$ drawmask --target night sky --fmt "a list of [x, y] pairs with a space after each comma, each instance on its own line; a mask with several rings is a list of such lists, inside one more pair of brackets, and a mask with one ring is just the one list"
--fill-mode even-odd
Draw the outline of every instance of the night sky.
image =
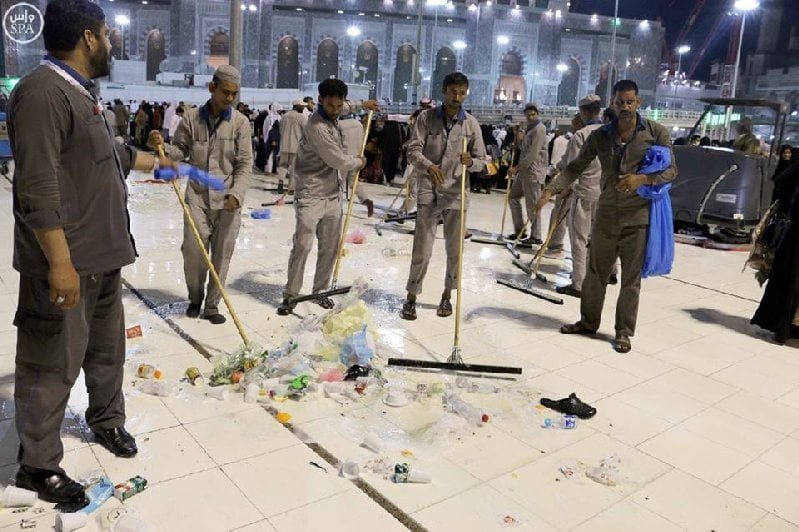
[[[619, 16], [625, 18], [659, 20], [664, 24], [667, 32], [667, 44], [671, 49], [676, 45], [675, 41], [690, 13], [695, 0], [619, 0]], [[726, 17], [727, 10], [734, 4], [733, 0], [708, 0], [694, 26], [685, 39], [686, 43], [692, 47], [692, 51], [683, 57], [683, 70], [687, 71], [718, 17]], [[694, 79], [706, 79], [712, 59], [722, 59], [726, 56], [732, 25], [732, 20], [724, 24], [705, 54], [694, 75]], [[589, 14], [597, 13], [601, 15], [613, 16], [614, 0], [571, 0], [572, 11]], [[755, 48], [759, 27], [759, 17], [757, 13], [747, 16], [747, 22], [743, 53]], [[785, 0], [785, 16], [788, 20], [799, 21], [799, 2], [795, 0]]]

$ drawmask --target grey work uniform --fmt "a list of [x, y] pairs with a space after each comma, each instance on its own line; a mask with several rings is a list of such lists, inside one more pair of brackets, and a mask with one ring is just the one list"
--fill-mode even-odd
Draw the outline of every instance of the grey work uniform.
[[296, 223], [292, 249], [289, 258], [287, 283], [284, 292], [284, 298], [291, 299], [298, 295], [302, 287], [306, 262], [316, 236], [318, 241], [318, 251], [313, 288], [314, 294], [324, 290], [329, 286], [336, 259], [338, 242], [341, 231], [342, 214], [341, 203], [341, 175], [358, 169], [361, 165], [361, 159], [345, 153], [338, 121], [328, 117], [320, 107], [308, 120], [300, 143], [295, 171], [295, 209]]
[[[346, 153], [351, 156], [359, 156], [363, 142], [365, 131], [364, 125], [357, 118], [349, 118], [339, 121], [339, 126], [341, 133], [343, 146]], [[358, 199], [362, 203], [370, 199], [366, 190], [367, 184], [359, 180], [358, 186], [356, 190], [356, 195]], [[355, 175], [357, 170], [347, 172], [347, 183], [351, 190], [353, 184]]]
[[[572, 284], [576, 290], [581, 290], [585, 278], [587, 265], [588, 243], [600, 193], [600, 185], [602, 170], [599, 160], [594, 159], [576, 181], [572, 188], [573, 194], [566, 200], [569, 204], [568, 225], [572, 256]], [[602, 126], [602, 122], [596, 121], [579, 130], [570, 140], [563, 157], [557, 166], [558, 170], [563, 171], [569, 163], [577, 158], [583, 146], [591, 133]]]
[[[250, 184], [253, 160], [249, 119], [231, 107], [216, 118], [212, 117], [209, 102], [204, 105], [187, 111], [175, 133], [172, 145], [166, 147], [172, 160], [184, 160], [213, 176], [224, 180], [224, 190], [217, 191], [193, 180], [188, 181], [185, 196], [186, 202], [204, 245], [209, 250], [212, 263], [221, 281], [225, 283], [241, 222], [241, 209], [231, 212], [224, 209], [225, 196], [229, 195], [235, 197], [241, 207]], [[205, 311], [208, 316], [217, 313], [221, 292], [212, 279], [208, 279], [208, 268], [188, 222], [184, 220], [184, 236], [181, 248], [184, 260], [184, 270], [190, 303], [200, 305], [205, 297]]]
[[[514, 231], [517, 235], [524, 230], [526, 220], [523, 214], [521, 199], [524, 198], [528, 218], [533, 216], [536, 212], [535, 206], [541, 195], [545, 181], [548, 157], [546, 131], [545, 126], [538, 120], [528, 126], [520, 150], [520, 159], [518, 163], [518, 170], [510, 190], [509, 204], [514, 226]], [[538, 213], [532, 221], [530, 237], [541, 241], [541, 217]]]
[[[124, 427], [125, 407], [122, 390], [125, 343], [120, 268], [135, 261], [135, 248], [130, 230], [125, 179], [135, 157], [135, 151], [115, 142], [94, 95], [94, 87], [68, 66], [54, 60], [46, 61], [19, 82], [10, 96], [8, 130], [16, 167], [13, 184], [14, 244], [13, 266], [20, 274], [18, 309], [13, 323], [17, 326], [15, 388], [16, 426], [20, 441], [19, 464], [63, 473], [59, 466], [63, 453], [60, 430], [71, 388], [83, 368], [90, 402], [84, 416], [93, 431]], [[64, 230], [74, 268], [80, 277], [80, 303], [68, 311], [49, 301], [49, 264], [33, 231], [60, 227]]]
[[291, 180], [294, 176], [298, 150], [303, 131], [308, 119], [305, 115], [294, 110], [291, 110], [282, 117], [279, 124], [280, 132], [280, 149], [278, 167], [278, 176], [280, 180], [285, 179], [287, 175], [289, 179], [289, 188], [291, 188]]
[[[478, 120], [461, 109], [453, 118], [447, 118], [443, 106], [421, 112], [413, 128], [407, 150], [408, 162], [419, 172], [418, 187], [418, 205], [411, 264], [406, 289], [411, 294], [420, 294], [432, 253], [438, 221], [443, 217], [445, 245], [447, 260], [445, 283], [445, 290], [452, 290], [457, 280], [458, 250], [460, 239], [461, 176], [463, 167], [460, 163], [463, 139], [467, 139], [467, 148], [473, 159], [472, 172], [484, 169], [486, 152]], [[428, 172], [432, 165], [437, 165], [443, 171], [444, 181], [440, 187], [434, 187]]]
[[[558, 193], [569, 186], [585, 172], [595, 159], [599, 158], [602, 168], [599, 198], [590, 242], [587, 274], [582, 286], [581, 309], [581, 326], [595, 331], [600, 324], [607, 283], [616, 259], [621, 259], [621, 287], [616, 309], [616, 333], [632, 337], [635, 330], [639, 300], [642, 268], [645, 256], [650, 202], [634, 193], [619, 192], [616, 188], [621, 175], [637, 173], [648, 148], [655, 145], [671, 147], [669, 131], [663, 126], [638, 115], [634, 136], [626, 143], [622, 143], [618, 134], [616, 121], [601, 127], [591, 133], [576, 159], [571, 162], [550, 186], [554, 193]], [[649, 175], [650, 181], [658, 185], [676, 179], [677, 171], [672, 153], [670, 167], [661, 173]]]
[[[558, 251], [563, 249], [565, 236], [567, 232], [567, 226], [568, 212], [570, 200], [561, 200], [560, 197], [556, 197], [553, 209], [550, 214], [549, 227], [550, 232], [555, 224], [558, 224], [553, 233], [547, 249], [554, 251]], [[564, 135], [557, 136], [552, 142], [552, 155], [550, 159], [550, 168], [556, 167], [564, 158], [568, 144], [572, 137], [571, 132]], [[563, 221], [558, 225], [559, 218]]]

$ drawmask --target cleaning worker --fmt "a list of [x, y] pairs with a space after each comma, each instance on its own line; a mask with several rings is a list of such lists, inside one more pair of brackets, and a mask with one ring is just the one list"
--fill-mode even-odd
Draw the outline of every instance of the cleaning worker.
[[548, 202], [552, 195], [561, 193], [583, 174], [595, 159], [599, 158], [602, 170], [599, 198], [590, 243], [587, 274], [582, 286], [581, 303], [581, 318], [578, 322], [561, 327], [560, 333], [594, 335], [599, 328], [607, 285], [616, 259], [621, 258], [621, 284], [616, 313], [614, 349], [620, 353], [628, 353], [632, 349], [630, 337], [634, 335], [637, 318], [642, 270], [646, 249], [650, 202], [636, 194], [637, 187], [671, 182], [676, 178], [677, 170], [672, 153], [670, 166], [662, 172], [646, 175], [637, 173], [648, 149], [654, 145], [671, 148], [670, 134], [667, 128], [656, 122], [644, 119], [638, 112], [641, 103], [637, 84], [631, 80], [621, 80], [614, 86], [612, 103], [617, 116], [611, 123], [601, 126], [590, 134], [580, 153], [547, 188], [536, 206], [539, 211]]
[[[248, 118], [232, 108], [238, 98], [241, 82], [240, 72], [229, 64], [218, 67], [208, 87], [212, 97], [202, 106], [186, 111], [183, 120], [177, 129], [172, 144], [165, 147], [161, 134], [156, 131], [150, 133], [148, 144], [152, 149], [162, 145], [172, 160], [181, 161], [187, 159], [190, 164], [214, 176], [224, 179], [224, 190], [218, 191], [192, 180], [186, 188], [186, 203], [221, 281], [225, 283], [241, 222], [241, 208], [250, 183], [253, 161], [250, 123]], [[214, 324], [223, 324], [227, 319], [219, 312], [220, 290], [209, 276], [203, 253], [199, 248], [188, 223], [184, 223], [184, 236], [181, 248], [184, 260], [184, 270], [190, 303], [186, 315], [191, 318], [199, 317], [204, 299], [205, 307], [202, 317]]]
[[[295, 307], [291, 300], [298, 296], [302, 287], [306, 261], [312, 247], [314, 238], [318, 239], [318, 252], [312, 293], [319, 293], [328, 288], [336, 261], [342, 222], [342, 175], [361, 169], [365, 164], [365, 158], [359, 155], [348, 155], [344, 147], [339, 121], [340, 115], [355, 112], [358, 108], [346, 101], [348, 87], [342, 80], [326, 79], [318, 85], [319, 105], [308, 121], [299, 144], [295, 169], [295, 229], [288, 267], [288, 278], [283, 295], [283, 300], [277, 309], [278, 315], [289, 315]], [[322, 296], [316, 302], [327, 310], [334, 306], [332, 299]], [[364, 109], [378, 110], [377, 101], [368, 101], [361, 104]]]
[[[417, 214], [410, 270], [406, 288], [407, 296], [401, 311], [401, 318], [408, 320], [416, 319], [416, 299], [421, 290], [431, 257], [438, 221], [443, 218], [445, 245], [447, 261], [444, 290], [437, 311], [437, 316], [446, 317], [452, 315], [451, 290], [456, 287], [460, 231], [461, 177], [463, 164], [473, 172], [484, 168], [486, 152], [479, 123], [472, 115], [465, 112], [462, 106], [468, 94], [469, 80], [463, 73], [455, 72], [444, 77], [442, 89], [444, 100], [442, 106], [422, 111], [418, 116], [413, 128], [407, 150], [408, 162], [416, 168], [418, 177]], [[462, 143], [466, 138], [468, 151], [462, 154]]]
[[278, 171], [279, 186], [282, 186], [284, 180], [288, 175], [288, 190], [293, 190], [293, 180], [298, 149], [303, 130], [308, 120], [308, 116], [306, 116], [307, 104], [301, 98], [293, 101], [292, 106], [292, 110], [286, 113], [280, 120], [279, 128], [280, 134], [280, 149]]
[[525, 106], [526, 129], [520, 150], [519, 162], [508, 170], [509, 176], [514, 177], [509, 196], [509, 204], [514, 226], [514, 233], [507, 236], [509, 240], [525, 240], [524, 229], [527, 219], [523, 216], [521, 199], [525, 200], [527, 217], [531, 219], [531, 229], [529, 237], [524, 243], [537, 244], [542, 244], [542, 233], [540, 212], [536, 212], [535, 207], [545, 183], [548, 158], [547, 137], [546, 127], [541, 122], [539, 118], [539, 109], [536, 104], [530, 103]]
[[[9, 99], [8, 132], [15, 165], [13, 185], [14, 243], [13, 266], [20, 274], [18, 303], [14, 323], [17, 328], [14, 392], [16, 430], [19, 440], [16, 487], [37, 492], [42, 501], [70, 504], [77, 511], [88, 503], [83, 485], [71, 479], [60, 465], [64, 452], [60, 434], [70, 391], [83, 370], [89, 403], [84, 416], [96, 442], [123, 459], [137, 455], [135, 438], [125, 429], [125, 401], [122, 390], [125, 355], [125, 331], [120, 268], [134, 262], [136, 254], [127, 207], [126, 177], [131, 168], [152, 172], [156, 162], [153, 156], [117, 143], [98, 102], [99, 84], [90, 81], [110, 75], [111, 45], [105, 15], [100, 6], [88, 0], [53, 0], [46, 5], [42, 35], [47, 54], [39, 65], [17, 83]], [[175, 166], [167, 159], [161, 159], [160, 166]]]

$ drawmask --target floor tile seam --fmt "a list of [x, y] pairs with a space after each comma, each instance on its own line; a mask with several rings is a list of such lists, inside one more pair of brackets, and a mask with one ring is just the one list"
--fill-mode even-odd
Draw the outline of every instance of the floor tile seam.
[[[783, 443], [788, 440], [795, 440], [791, 435], [783, 435], [784, 437], [767, 449], [760, 453], [749, 463], [721, 482], [726, 482], [739, 473], [744, 469], [753, 463], [756, 462], [761, 464], [783, 472], [797, 478], [797, 485], [799, 485], [799, 473], [791, 473], [761, 460], [764, 456]], [[799, 526], [798, 522], [796, 526]]]
[[634, 447], [641, 452], [646, 452], [639, 448], [639, 447], [650, 441], [679, 426], [689, 419], [701, 414], [712, 408], [715, 405], [706, 405], [706, 408], [693, 414], [678, 422], [674, 422], [650, 414], [651, 417], [656, 417], [658, 419], [670, 424], [670, 426], [662, 430], [640, 442]]
[[[719, 384], [738, 387], [738, 391], [748, 391], [766, 400], [777, 402], [776, 401], [780, 398], [789, 393], [799, 388], [799, 384], [788, 390], [788, 391], [773, 398], [761, 395], [760, 394], [739, 386], [739, 385], [720, 380], [714, 376], [721, 372], [731, 368], [739, 363], [737, 363], [732, 366], [728, 366], [706, 376]], [[770, 381], [772, 380], [785, 385], [790, 385], [795, 383], [787, 382], [785, 381], [773, 376], [767, 375], [756, 370], [750, 370], [746, 373], [755, 373], [765, 380]]]
[[[775, 402], [779, 402], [779, 400], [792, 393], [799, 391], [799, 385], [797, 385], [797, 386], [780, 395], [774, 399]], [[0, 379], [0, 384], [3, 384], [3, 380], [1, 376]], [[785, 403], [779, 403], [788, 406], [791, 406]]]
[[692, 286], [706, 290], [731, 297], [748, 301], [756, 303], [760, 303], [760, 301], [736, 294], [731, 293], [705, 286], [700, 284], [694, 283], [680, 279], [671, 275], [667, 275], [662, 278], [676, 282]]
[[[235, 488], [241, 495], [255, 510], [262, 518], [254, 522], [256, 523], [265, 520], [269, 521], [267, 517], [254, 502], [249, 496], [229, 474], [225, 470], [223, 466], [217, 466], [218, 470], [228, 479]], [[243, 528], [250, 525], [244, 525], [238, 528]], [[272, 525], [270, 521], [270, 526]]]
[[[715, 487], [730, 496], [738, 498], [755, 507], [765, 512], [765, 514], [771, 514], [787, 522], [799, 527], [799, 520], [795, 521], [791, 521], [786, 516], [776, 513], [774, 508], [769, 509], [765, 508], [760, 504], [747, 499], [743, 499], [738, 495], [730, 491], [721, 485], [730, 481], [735, 476], [742, 472], [745, 468], [750, 466], [755, 463], [785, 473], [784, 471], [765, 463], [756, 460], [749, 464], [721, 482]], [[765, 516], [766, 515], [759, 517], [758, 522]]]
[[[605, 398], [609, 397], [618, 393], [620, 393], [634, 387], [649, 381], [653, 379], [646, 379], [639, 377], [624, 370], [614, 367], [592, 358], [591, 361], [595, 363], [603, 366], [608, 369], [622, 373], [627, 376], [636, 379], [644, 379], [637, 383], [618, 390], [610, 394], [606, 394]], [[570, 366], [566, 366], [555, 371], [562, 371]], [[565, 377], [570, 379], [568, 380], [575, 380], [572, 378], [570, 378], [563, 375]]]
[[[242, 462], [263, 458], [274, 453], [293, 448], [303, 444], [298, 438], [297, 441], [291, 444], [283, 445], [267, 451], [258, 452], [252, 455], [244, 456], [228, 462], [221, 463], [212, 457], [212, 461], [219, 467], [222, 468]], [[203, 449], [206, 453], [210, 452], [203, 447]]]
[[[736, 415], [739, 413], [727, 409], [720, 403], [730, 398], [741, 393], [746, 393], [757, 396], [756, 397], [765, 401], [776, 402], [775, 400], [769, 400], [758, 395], [743, 389], [740, 390], [715, 404], [715, 406], [729, 414]], [[790, 436], [799, 429], [799, 423], [789, 433], [784, 433], [774, 429], [770, 426], [767, 426], [757, 421], [758, 417], [750, 420], [754, 423], [762, 427], [768, 428], [785, 435]], [[790, 409], [798, 414], [799, 414], [799, 409], [793, 407], [789, 405], [785, 405], [783, 402], [778, 405]]]

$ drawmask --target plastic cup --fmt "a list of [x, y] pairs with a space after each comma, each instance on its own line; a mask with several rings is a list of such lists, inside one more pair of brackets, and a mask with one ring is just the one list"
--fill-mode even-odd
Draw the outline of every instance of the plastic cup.
[[349, 480], [354, 480], [359, 478], [360, 470], [359, 464], [354, 460], [350, 459], [341, 464], [339, 472], [341, 476]]
[[3, 505], [8, 508], [13, 507], [25, 507], [34, 505], [38, 498], [38, 494], [36, 492], [12, 486], [7, 486], [3, 493]]
[[244, 401], [247, 403], [253, 403], [257, 402], [260, 394], [261, 388], [259, 384], [255, 383], [252, 383], [246, 386], [244, 397]]
[[415, 468], [411, 468], [408, 473], [407, 480], [408, 483], [432, 483], [432, 474]]
[[381, 438], [377, 434], [373, 433], [368, 433], [360, 445], [376, 453], [381, 453], [385, 445]]
[[73, 513], [58, 513], [56, 516], [56, 530], [62, 532], [70, 532], [85, 527], [88, 522], [88, 514], [84, 512], [77, 512]]
[[205, 396], [213, 398], [222, 401], [227, 400], [229, 393], [229, 389], [225, 386], [219, 386], [215, 387], [208, 387], [205, 391]]

